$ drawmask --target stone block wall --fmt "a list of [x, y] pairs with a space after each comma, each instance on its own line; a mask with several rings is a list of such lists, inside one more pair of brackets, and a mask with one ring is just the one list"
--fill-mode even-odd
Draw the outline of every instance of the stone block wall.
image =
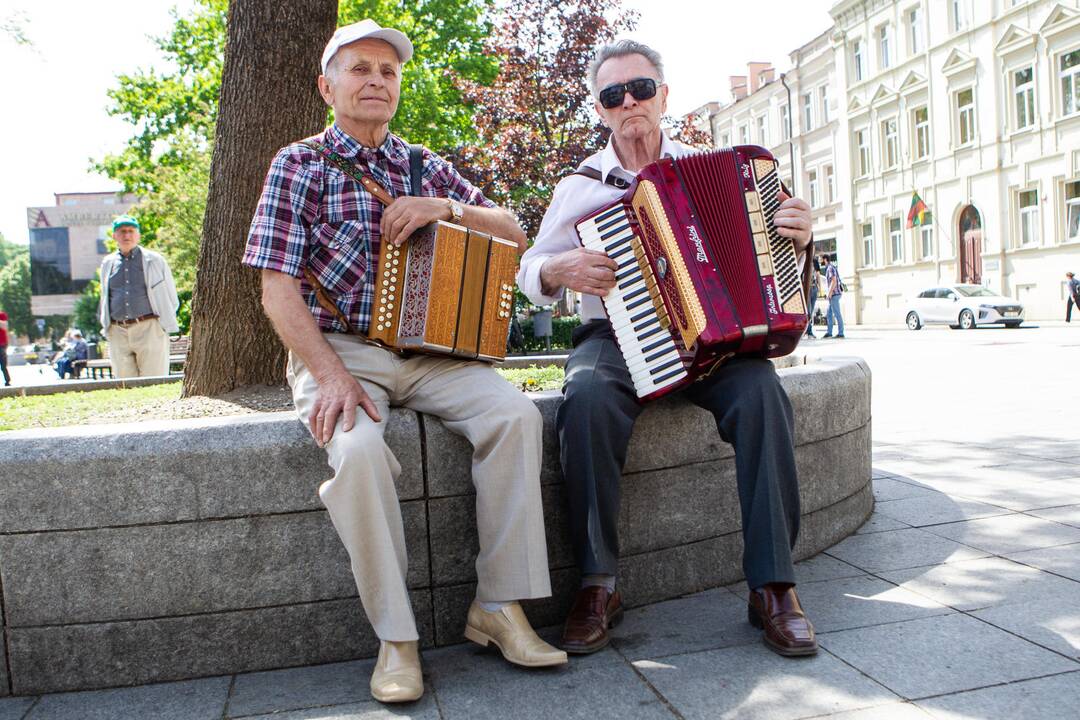
[[[317, 486], [331, 475], [324, 455], [292, 414], [0, 433], [0, 618], [6, 640], [0, 660], [0, 696], [116, 686], [334, 661], [374, 655], [378, 642], [362, 614], [346, 555], [317, 497]], [[675, 397], [649, 405], [637, 424], [625, 470], [621, 530], [620, 585], [631, 607], [681, 595], [740, 579], [741, 541], [732, 449], [718, 438], [711, 415]], [[385, 437], [403, 467], [397, 482], [409, 549], [409, 585], [424, 647], [460, 642], [466, 608], [474, 593], [476, 540], [469, 444], [434, 418], [395, 408]], [[780, 375], [795, 408], [803, 519], [796, 553], [801, 559], [820, 551], [855, 530], [870, 513], [870, 372], [859, 359], [831, 359], [798, 364], [788, 358]], [[566, 534], [565, 505], [554, 425], [559, 393], [533, 395], [545, 420], [542, 486], [554, 597], [527, 603], [526, 610], [537, 626], [560, 623], [578, 579]]]

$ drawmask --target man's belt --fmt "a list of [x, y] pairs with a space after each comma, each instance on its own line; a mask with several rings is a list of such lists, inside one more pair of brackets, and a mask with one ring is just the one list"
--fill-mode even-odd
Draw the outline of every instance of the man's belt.
[[134, 318], [125, 320], [113, 320], [112, 324], [122, 327], [127, 327], [149, 319], [153, 319], [159, 317], [155, 314], [151, 313]]

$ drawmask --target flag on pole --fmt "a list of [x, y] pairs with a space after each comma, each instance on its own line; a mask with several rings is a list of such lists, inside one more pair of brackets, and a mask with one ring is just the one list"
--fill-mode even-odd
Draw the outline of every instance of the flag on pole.
[[913, 192], [912, 203], [907, 218], [907, 227], [910, 228], [921, 226], [924, 224], [928, 210], [927, 206], [919, 196], [917, 192]]

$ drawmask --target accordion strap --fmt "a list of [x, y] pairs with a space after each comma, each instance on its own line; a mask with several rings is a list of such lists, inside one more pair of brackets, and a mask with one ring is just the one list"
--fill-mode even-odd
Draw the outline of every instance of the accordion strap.
[[[359, 182], [367, 191], [384, 205], [388, 206], [395, 200], [385, 189], [353, 163], [323, 144], [312, 138], [300, 142], [317, 152], [337, 168]], [[343, 325], [347, 334], [354, 334], [368, 343], [399, 354], [407, 355], [406, 352], [369, 339], [363, 334], [354, 330], [347, 317], [331, 298], [329, 293], [316, 276], [309, 266], [305, 265], [303, 273], [305, 279], [314, 291], [317, 303], [325, 310], [333, 315], [337, 321]], [[418, 145], [409, 145], [410, 167], [410, 188], [412, 196], [418, 196], [421, 190], [422, 160], [422, 147]]]
[[610, 172], [605, 180], [598, 169], [584, 165], [583, 164], [570, 175], [578, 175], [592, 179], [597, 181], [601, 181], [618, 189], [626, 189], [630, 186], [630, 182], [611, 173]]

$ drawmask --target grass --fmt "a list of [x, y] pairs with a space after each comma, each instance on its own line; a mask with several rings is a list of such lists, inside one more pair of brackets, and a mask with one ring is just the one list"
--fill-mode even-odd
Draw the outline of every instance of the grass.
[[91, 418], [116, 412], [125, 409], [136, 409], [141, 406], [179, 398], [181, 386], [180, 382], [133, 388], [123, 388], [82, 392], [68, 392], [45, 395], [0, 398], [0, 431], [82, 424]]
[[[59, 393], [48, 395], [0, 398], [0, 431], [53, 427], [93, 423], [99, 418], [107, 417], [109, 422], [120, 422], [150, 419], [155, 411], [150, 406], [160, 406], [180, 397], [181, 383], [174, 383], [131, 388]], [[499, 373], [510, 383], [526, 391], [556, 390], [562, 387], [563, 369], [552, 365], [541, 368], [534, 366], [523, 369], [498, 369]]]

